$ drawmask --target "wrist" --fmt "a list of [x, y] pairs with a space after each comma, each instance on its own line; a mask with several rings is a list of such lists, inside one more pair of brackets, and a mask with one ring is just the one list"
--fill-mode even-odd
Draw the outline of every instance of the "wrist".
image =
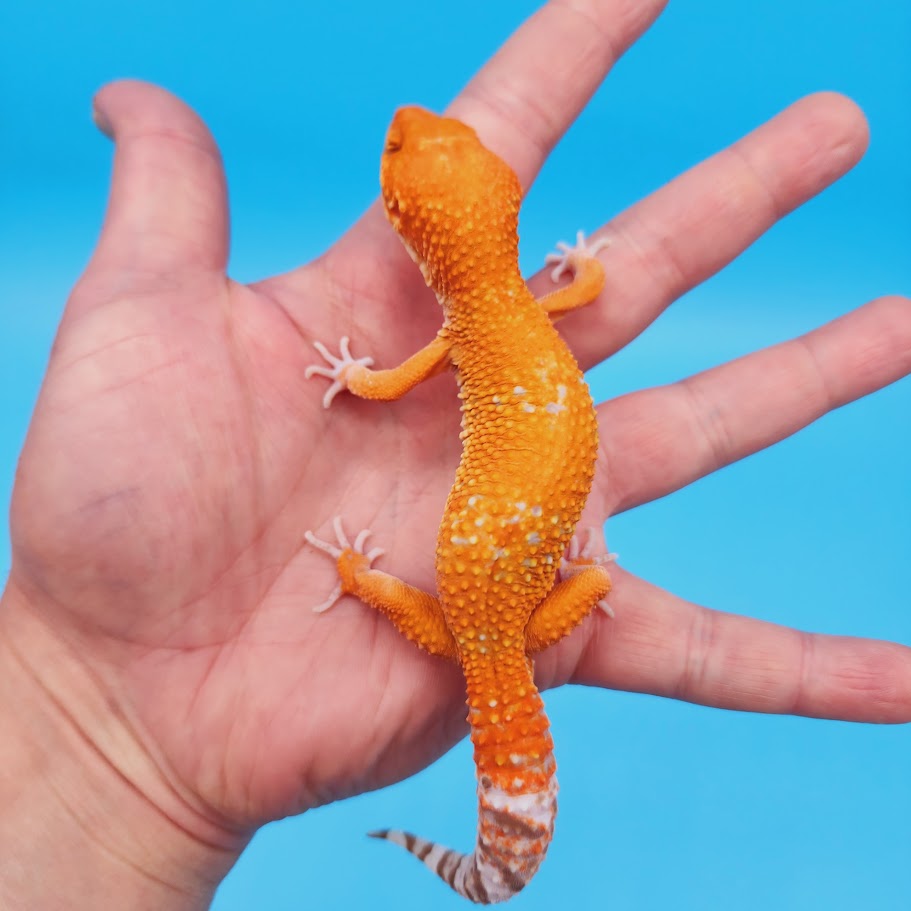
[[207, 818], [160, 769], [131, 725], [120, 701], [64, 638], [52, 633], [10, 585], [0, 600], [0, 793], [0, 908], [72, 909], [114, 907], [184, 911], [208, 908], [216, 887], [243, 848], [245, 837]]

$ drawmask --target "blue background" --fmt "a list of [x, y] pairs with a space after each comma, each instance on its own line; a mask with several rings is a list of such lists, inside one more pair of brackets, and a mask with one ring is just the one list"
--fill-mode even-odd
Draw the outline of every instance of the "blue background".
[[[111, 149], [89, 121], [90, 95], [106, 80], [130, 75], [160, 82], [192, 103], [211, 125], [225, 155], [233, 207], [232, 276], [247, 280], [284, 270], [319, 253], [352, 222], [375, 194], [379, 147], [390, 113], [404, 101], [441, 108], [536, 4], [464, 0], [459, 3], [148, 2], [5, 0], [0, 9], [0, 499], [7, 503], [17, 456], [63, 302], [92, 249], [104, 207]], [[871, 151], [849, 177], [787, 219], [720, 275], [691, 293], [592, 378], [598, 397], [671, 380], [811, 328], [884, 292], [911, 291], [911, 8], [905, 0], [802, 0], [745, 4], [694, 0], [671, 5], [656, 27], [629, 53], [560, 146], [528, 198], [522, 222], [524, 267], [532, 272], [557, 238], [598, 224], [809, 91], [835, 88], [858, 100], [872, 123]], [[563, 784], [558, 832], [548, 862], [514, 908], [706, 909], [911, 908], [911, 729], [727, 713], [644, 696], [567, 688], [547, 694]], [[911, 548], [911, 386], [907, 380], [829, 416], [794, 438], [679, 493], [611, 521], [609, 539], [627, 567], [693, 601], [812, 630], [911, 641], [908, 571]], [[371, 827], [398, 825], [468, 850], [473, 841], [475, 805], [470, 753], [464, 743], [424, 773], [395, 787], [269, 826], [258, 835], [218, 893], [215, 909], [465, 908], [405, 854], [362, 837]], [[9, 567], [6, 529], [0, 541], [0, 572]]]

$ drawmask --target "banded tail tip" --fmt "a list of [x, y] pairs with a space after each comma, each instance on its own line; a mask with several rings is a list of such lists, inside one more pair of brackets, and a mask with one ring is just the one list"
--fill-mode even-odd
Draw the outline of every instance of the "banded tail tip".
[[367, 832], [368, 837], [389, 841], [402, 847], [422, 860], [433, 845], [433, 843], [407, 832], [390, 829], [381, 829]]
[[[369, 832], [367, 836], [389, 841], [402, 847], [420, 861], [457, 893], [475, 903], [485, 905], [506, 900], [522, 889], [526, 881], [514, 878], [507, 883], [499, 871], [481, 870], [479, 858], [475, 853], [466, 855], [410, 833], [398, 830], [384, 829]], [[486, 879], [492, 872], [493, 881]]]

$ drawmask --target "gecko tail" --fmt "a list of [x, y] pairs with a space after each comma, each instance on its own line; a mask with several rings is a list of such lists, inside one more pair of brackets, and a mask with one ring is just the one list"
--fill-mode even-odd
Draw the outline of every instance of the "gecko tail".
[[388, 841], [400, 846], [413, 855], [458, 893], [477, 903], [488, 904], [489, 900], [483, 890], [474, 889], [468, 890], [467, 876], [473, 855], [466, 855], [415, 835], [411, 833], [399, 830], [384, 829], [366, 833], [371, 837]]
[[457, 893], [477, 904], [491, 904], [506, 901], [522, 890], [534, 875], [543, 860], [552, 837], [556, 803], [557, 785], [555, 777], [551, 774], [544, 790], [533, 794], [507, 795], [483, 780], [478, 792], [481, 798], [478, 840], [474, 853], [464, 854], [404, 831], [387, 829], [368, 832], [370, 837], [389, 841], [402, 847], [422, 862]]
[[402, 847], [422, 862], [457, 893], [477, 904], [489, 904], [507, 899], [513, 895], [517, 889], [501, 896], [491, 895], [478, 870], [474, 854], [465, 854], [403, 831], [385, 829], [366, 833], [371, 837], [389, 841]]

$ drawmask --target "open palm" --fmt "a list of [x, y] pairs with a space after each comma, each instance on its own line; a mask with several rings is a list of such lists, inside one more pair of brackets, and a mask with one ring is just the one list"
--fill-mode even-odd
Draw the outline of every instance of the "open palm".
[[[87, 668], [134, 751], [143, 755], [189, 810], [244, 833], [273, 818], [400, 779], [432, 761], [464, 733], [463, 685], [458, 670], [419, 652], [377, 614], [348, 598], [324, 616], [309, 611], [333, 586], [333, 565], [302, 541], [307, 528], [325, 536], [329, 519], [342, 512], [351, 531], [369, 525], [386, 554], [380, 567], [432, 591], [433, 541], [458, 455], [458, 406], [451, 376], [438, 377], [394, 404], [376, 404], [341, 395], [328, 413], [321, 408], [323, 381], [303, 379], [306, 366], [319, 361], [311, 342], [351, 335], [353, 351], [392, 367], [432, 338], [442, 316], [415, 269], [376, 206], [326, 256], [294, 272], [246, 287], [226, 280], [227, 214], [222, 169], [213, 141], [196, 115], [164, 91], [140, 83], [116, 83], [95, 100], [99, 122], [117, 141], [110, 209], [96, 254], [68, 304], [21, 461], [13, 502], [12, 620], [23, 652], [38, 634]], [[731, 708], [880, 721], [911, 720], [911, 651], [893, 644], [807, 635], [689, 605], [616, 567], [613, 621], [599, 614], [537, 661], [543, 686], [576, 681], [654, 693]], [[911, 369], [911, 305], [895, 297], [877, 301], [805, 337], [675, 384], [630, 395], [600, 406], [603, 457], [588, 513], [597, 520], [658, 497], [792, 433], [827, 411], [893, 381]], [[861, 156], [866, 139], [863, 118], [849, 101], [820, 95], [803, 101], [605, 226], [607, 286], [598, 303], [560, 324], [585, 369], [634, 339], [675, 298], [722, 267], [779, 218], [842, 174]], [[518, 32], [451, 107], [530, 184], [545, 156], [614, 62], [657, 12], [645, 3], [623, 19], [606, 3], [594, 24], [562, 4], [547, 5]], [[137, 764], [112, 755], [109, 760], [142, 791], [158, 793]]]

